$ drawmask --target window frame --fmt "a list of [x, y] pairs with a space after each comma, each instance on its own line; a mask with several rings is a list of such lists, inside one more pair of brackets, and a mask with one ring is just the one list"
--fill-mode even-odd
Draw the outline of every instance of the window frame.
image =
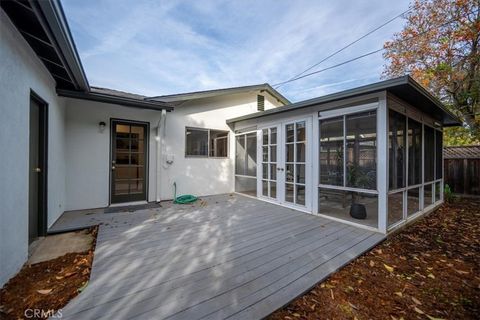
[[[387, 104], [387, 115], [390, 110], [405, 116], [407, 141], [405, 153], [407, 178], [406, 176], [406, 186], [402, 188], [390, 189], [387, 185], [387, 209], [388, 207], [388, 196], [399, 193], [403, 193], [403, 219], [388, 226], [388, 212], [387, 215], [387, 231], [390, 231], [418, 217], [428, 210], [430, 210], [439, 204], [443, 199], [443, 192], [440, 192], [440, 197], [438, 200], [435, 195], [435, 185], [440, 184], [440, 190], [443, 190], [444, 181], [443, 180], [443, 152], [441, 155], [442, 175], [441, 179], [436, 176], [437, 156], [436, 146], [437, 132], [443, 134], [443, 127], [433, 120], [427, 115], [415, 110], [415, 108], [408, 105], [402, 108]], [[421, 161], [420, 165], [422, 169], [422, 173], [420, 176], [420, 184], [409, 185], [408, 177], [409, 163], [408, 133], [409, 129], [409, 119], [420, 123], [421, 127]], [[425, 182], [425, 126], [433, 128], [434, 134], [434, 180]], [[420, 192], [419, 203], [420, 210], [415, 213], [408, 215], [407, 210], [407, 206], [408, 190], [419, 188]], [[433, 204], [425, 207], [424, 198], [424, 190], [430, 186], [432, 187], [432, 198]], [[389, 130], [389, 120], [387, 117], [387, 135]], [[387, 169], [387, 181], [391, 173]], [[391, 161], [389, 154], [387, 154], [387, 162]]]
[[[230, 131], [228, 130], [218, 129], [204, 128], [185, 126], [185, 133], [184, 154], [185, 158], [199, 158], [203, 159], [207, 158], [214, 159], [227, 159], [231, 157], [229, 157], [230, 149]], [[187, 134], [188, 130], [206, 131], [207, 133], [207, 155], [189, 155], [187, 152], [187, 141], [188, 137]], [[226, 140], [227, 138], [227, 147], [226, 156], [210, 156], [211, 147], [210, 146], [211, 139], [210, 136], [210, 131], [216, 131], [223, 132], [227, 133]]]
[[[376, 152], [376, 159], [375, 159], [377, 167], [376, 172], [376, 185], [374, 189], [368, 189], [349, 187], [346, 184], [346, 151], [346, 116], [356, 114], [367, 112], [375, 112], [376, 130], [376, 135], [375, 144], [378, 149], [378, 120], [379, 107], [377, 102], [356, 106], [320, 112], [318, 112], [318, 120], [319, 126], [318, 128], [319, 132], [318, 141], [321, 140], [320, 128], [322, 120], [326, 120], [337, 117], [342, 117], [343, 125], [343, 146], [344, 150], [343, 155], [343, 185], [339, 186], [320, 183], [320, 167], [318, 169], [318, 182], [317, 188], [322, 188], [340, 190], [357, 192], [369, 194], [379, 194], [378, 188], [379, 182], [378, 160], [379, 160], [378, 150]], [[320, 166], [320, 163], [317, 165]], [[318, 152], [320, 152], [319, 148]]]

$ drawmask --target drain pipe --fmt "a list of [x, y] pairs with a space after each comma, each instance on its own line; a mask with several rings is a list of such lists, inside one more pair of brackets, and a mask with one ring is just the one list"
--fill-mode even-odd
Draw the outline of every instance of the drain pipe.
[[160, 118], [157, 125], [156, 132], [156, 136], [155, 138], [157, 146], [156, 151], [157, 149], [156, 166], [156, 202], [160, 202], [161, 186], [161, 175], [163, 158], [165, 151], [165, 135], [166, 129], [165, 131], [166, 121], [166, 111], [164, 108], [161, 112]]

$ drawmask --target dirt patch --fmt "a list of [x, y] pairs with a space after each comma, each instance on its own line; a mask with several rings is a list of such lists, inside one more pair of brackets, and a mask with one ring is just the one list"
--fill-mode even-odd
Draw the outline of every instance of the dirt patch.
[[365, 254], [354, 261], [306, 294], [298, 298], [284, 308], [272, 314], [269, 319], [459, 319], [477, 319], [480, 312], [480, 202], [469, 200], [458, 200], [452, 204], [446, 204], [433, 213], [390, 238], [370, 252]]
[[[30, 265], [26, 264], [16, 276], [10, 280], [0, 291], [0, 319], [22, 319], [27, 317], [32, 319], [47, 318], [54, 314], [85, 288], [88, 283], [93, 259], [93, 254], [98, 228], [93, 227], [87, 230], [94, 239], [90, 246], [89, 250], [79, 253], [69, 253], [54, 259]], [[35, 310], [39, 310], [37, 315], [34, 314]]]
[[87, 251], [91, 248], [94, 239], [89, 229], [82, 229], [84, 230], [62, 233], [60, 234], [50, 235], [44, 238], [37, 240], [39, 242], [33, 252], [27, 263], [31, 265], [58, 258], [68, 253], [79, 253]]

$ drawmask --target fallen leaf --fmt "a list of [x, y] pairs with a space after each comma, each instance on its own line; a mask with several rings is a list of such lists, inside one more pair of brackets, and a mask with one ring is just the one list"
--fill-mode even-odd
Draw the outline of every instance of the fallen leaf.
[[427, 313], [426, 317], [431, 320], [446, 320], [442, 318], [438, 318], [428, 315]]
[[55, 278], [58, 280], [60, 280], [64, 278], [63, 276], [56, 276]]
[[431, 273], [429, 273], [428, 276], [430, 278], [435, 279], [435, 276]]
[[394, 270], [394, 268], [386, 264], [384, 264], [385, 269], [390, 272], [393, 272]]
[[411, 297], [414, 303], [418, 305], [422, 305], [422, 303], [417, 299], [415, 297]]
[[332, 300], [334, 300], [334, 296], [333, 291], [331, 288], [330, 291]]
[[416, 307], [414, 308], [415, 312], [416, 312], [420, 314], [425, 314], [422, 310]]
[[400, 297], [404, 297], [403, 296], [402, 292], [395, 292], [395, 296], [396, 295]]
[[85, 291], [85, 289], [88, 285], [89, 281], [86, 281], [81, 288], [78, 289], [78, 291], [79, 293], [83, 291], [84, 289]]
[[69, 272], [67, 273], [66, 273], [64, 277], [67, 278], [72, 276], [76, 274], [78, 272]]
[[48, 294], [53, 290], [51, 289], [43, 289], [41, 290], [37, 290], [37, 292], [44, 295]]
[[369, 263], [370, 267], [374, 267], [375, 265], [374, 260], [373, 262], [371, 259]]

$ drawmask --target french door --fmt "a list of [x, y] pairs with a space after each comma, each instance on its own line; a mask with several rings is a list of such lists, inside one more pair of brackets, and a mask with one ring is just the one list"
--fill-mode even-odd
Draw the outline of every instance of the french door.
[[259, 197], [284, 205], [311, 211], [311, 185], [312, 181], [311, 166], [311, 118], [305, 119], [297, 119], [268, 126], [261, 129], [261, 140], [259, 153], [261, 156], [258, 193]]

